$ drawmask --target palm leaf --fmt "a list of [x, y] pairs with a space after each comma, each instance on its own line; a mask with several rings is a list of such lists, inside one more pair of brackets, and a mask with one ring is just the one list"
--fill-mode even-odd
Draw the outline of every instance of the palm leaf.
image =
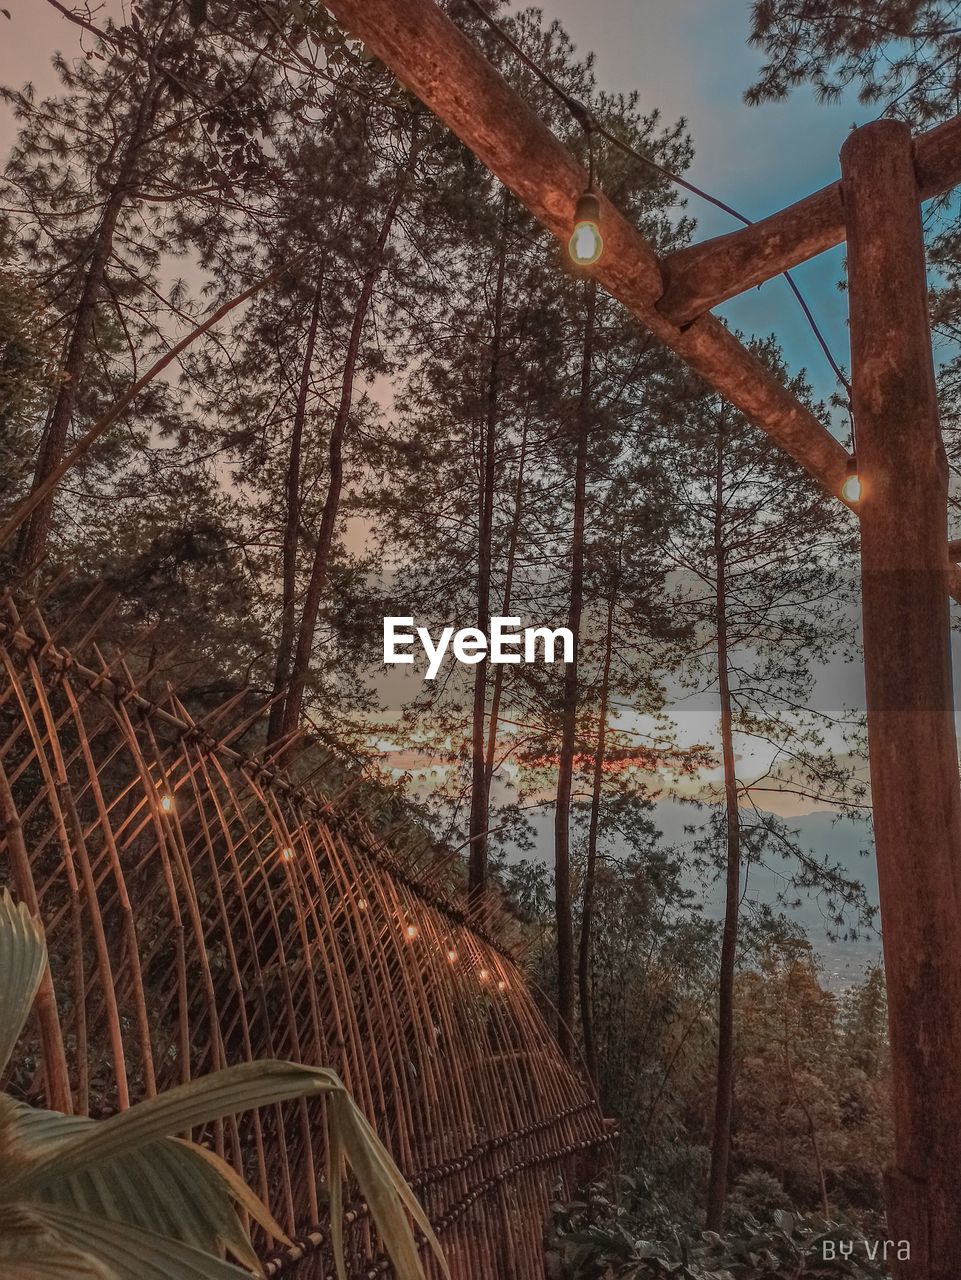
[[410, 1215], [421, 1229], [449, 1280], [450, 1273], [439, 1242], [427, 1218], [386, 1148], [346, 1090], [331, 1099], [332, 1119], [339, 1129], [339, 1135], [360, 1189], [398, 1274], [406, 1280], [424, 1280], [425, 1275], [406, 1214]]
[[23, 903], [16, 904], [8, 890], [4, 888], [0, 893], [0, 1024], [0, 1075], [4, 1071], [28, 1017], [46, 965], [46, 948], [42, 930]]
[[0, 1259], [3, 1265], [4, 1280], [63, 1280], [67, 1277], [71, 1280], [115, 1280], [115, 1274], [86, 1254], [63, 1245], [51, 1245], [31, 1254], [27, 1257], [8, 1258], [3, 1255], [4, 1238], [0, 1236]]
[[[250, 1274], [197, 1248], [121, 1223], [102, 1220], [54, 1206], [24, 1205], [33, 1221], [44, 1228], [54, 1240], [89, 1257], [101, 1266], [109, 1280], [250, 1280]], [[0, 1262], [3, 1258], [4, 1240], [0, 1235]]]
[[[171, 1139], [160, 1139], [129, 1152], [70, 1173], [49, 1177], [30, 1199], [141, 1228], [219, 1254], [225, 1248], [245, 1266], [256, 1270], [259, 1263], [230, 1199], [237, 1199], [268, 1232], [282, 1240], [286, 1238], [265, 1207], [228, 1165], [196, 1146]], [[23, 1104], [3, 1098], [3, 1136], [15, 1152], [96, 1129], [97, 1123], [87, 1118], [35, 1110]]]
[[28, 1197], [47, 1182], [129, 1153], [150, 1141], [186, 1131], [223, 1117], [312, 1094], [340, 1091], [345, 1087], [330, 1070], [271, 1060], [237, 1065], [179, 1086], [68, 1136], [64, 1126], [59, 1134], [17, 1151], [0, 1174], [0, 1192], [6, 1199]]
[[169, 1140], [188, 1149], [207, 1164], [223, 1182], [232, 1198], [258, 1223], [270, 1237], [284, 1245], [291, 1245], [291, 1241], [262, 1200], [258, 1197], [230, 1164], [212, 1151], [197, 1144], [181, 1139]]
[[337, 1280], [347, 1280], [344, 1252], [343, 1233], [343, 1146], [341, 1138], [341, 1125], [336, 1114], [336, 1102], [332, 1098], [330, 1106], [328, 1130], [328, 1176], [330, 1232], [331, 1246], [336, 1268]]
[[[232, 1197], [272, 1236], [288, 1242], [269, 1212], [230, 1167], [210, 1152], [171, 1136], [224, 1117], [313, 1094], [331, 1094], [330, 1173], [331, 1239], [339, 1280], [346, 1280], [343, 1246], [343, 1163], [345, 1153], [400, 1280], [426, 1280], [407, 1214], [420, 1226], [449, 1278], [448, 1268], [430, 1223], [382, 1143], [333, 1071], [287, 1062], [267, 1061], [242, 1064], [191, 1082], [102, 1121], [35, 1110], [0, 1093], [0, 1274], [13, 1280], [50, 1280], [68, 1273], [80, 1280], [234, 1280], [251, 1275], [219, 1259], [226, 1249], [250, 1269], [259, 1273], [258, 1261], [232, 1203]], [[0, 1069], [5, 1066], [23, 1028], [46, 965], [46, 949], [40, 925], [4, 891], [0, 895], [0, 971], [5, 980], [0, 995]]]
[[62, 1280], [66, 1275], [72, 1280], [116, 1280], [114, 1273], [84, 1251], [63, 1243], [24, 1206], [3, 1206], [0, 1210], [0, 1270], [5, 1280]]

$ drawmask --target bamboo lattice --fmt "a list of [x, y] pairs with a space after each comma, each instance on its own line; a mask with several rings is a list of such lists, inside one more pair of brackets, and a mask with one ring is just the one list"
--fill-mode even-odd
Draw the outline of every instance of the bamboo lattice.
[[[588, 1090], [565, 1063], [511, 955], [469, 922], [448, 889], [403, 870], [355, 813], [303, 788], [212, 734], [216, 716], [196, 723], [171, 693], [160, 706], [142, 695], [122, 658], [107, 662], [94, 644], [84, 662], [49, 633], [38, 605], [18, 605], [8, 593], [0, 603], [0, 875], [42, 917], [52, 964], [7, 1088], [61, 1110], [102, 1114], [223, 1065], [263, 1057], [292, 1058], [335, 1068], [375, 1126], [423, 1201], [457, 1277], [541, 1277], [543, 1221], [553, 1189], [584, 1170], [584, 1153], [601, 1148], [611, 1137]], [[323, 1198], [325, 1127], [322, 1100], [260, 1110], [220, 1123], [199, 1137], [229, 1159], [270, 1205], [296, 1246], [264, 1257], [267, 1273], [319, 1280], [330, 1272]], [[354, 1202], [347, 1211], [349, 1255], [356, 1278], [390, 1273], [363, 1205]]]

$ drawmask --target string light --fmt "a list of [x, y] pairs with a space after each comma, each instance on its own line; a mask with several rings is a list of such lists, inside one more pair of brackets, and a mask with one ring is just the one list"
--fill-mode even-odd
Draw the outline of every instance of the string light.
[[569, 251], [572, 261], [579, 266], [589, 266], [595, 264], [601, 257], [603, 250], [603, 239], [600, 228], [601, 217], [600, 202], [594, 191], [589, 189], [579, 197], [574, 216], [574, 228], [569, 243]]
[[164, 794], [161, 798], [161, 807], [164, 812], [169, 813], [173, 810], [174, 803], [171, 794]]
[[406, 937], [408, 941], [413, 941], [418, 935], [418, 929], [416, 925], [412, 924], [407, 924], [405, 931]]
[[507, 985], [505, 979], [500, 979], [497, 984], [497, 988], [500, 993], [506, 991]]
[[290, 861], [294, 856], [293, 850], [289, 846], [283, 848], [281, 851], [281, 857], [286, 861]]
[[457, 962], [458, 956], [457, 950], [452, 946], [447, 949], [447, 958], [450, 964], [454, 964]]
[[862, 495], [862, 485], [858, 473], [856, 455], [852, 454], [847, 460], [846, 469], [846, 478], [842, 486], [841, 495], [845, 500], [853, 504], [859, 503]]
[[360, 911], [366, 911], [368, 907], [368, 903], [366, 899], [362, 897], [357, 900], [357, 906]]
[[479, 979], [482, 983], [486, 983], [489, 979], [490, 975], [488, 968], [481, 968], [478, 975]]
[[[639, 151], [592, 115], [588, 107], [570, 94], [513, 39], [479, 0], [465, 0], [477, 15], [506, 47], [544, 84], [555, 94], [585, 131], [591, 144], [595, 134], [676, 186], [706, 201], [746, 226], [753, 226], [753, 221], [721, 199], [654, 161], [650, 156]], [[850, 383], [834, 356], [808, 304], [790, 272], [786, 270], [783, 274], [836, 378], [850, 396]], [[589, 153], [593, 180], [593, 146]], [[572, 249], [571, 257], [577, 261]]]

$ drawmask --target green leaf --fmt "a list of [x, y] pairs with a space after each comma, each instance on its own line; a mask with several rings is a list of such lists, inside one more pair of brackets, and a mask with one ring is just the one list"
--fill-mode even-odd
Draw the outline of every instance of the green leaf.
[[238, 1065], [187, 1083], [68, 1136], [62, 1123], [58, 1133], [26, 1150], [17, 1151], [0, 1174], [0, 1192], [6, 1199], [28, 1196], [48, 1182], [133, 1152], [151, 1140], [184, 1132], [222, 1117], [314, 1093], [344, 1092], [344, 1087], [334, 1072], [325, 1069], [269, 1060]]
[[438, 1240], [426, 1216], [388, 1152], [366, 1119], [346, 1092], [331, 1099], [332, 1123], [340, 1127], [340, 1137], [361, 1191], [397, 1273], [404, 1280], [424, 1280], [424, 1272], [405, 1210], [422, 1230], [441, 1266], [444, 1275], [450, 1280], [450, 1272]]
[[49, 1206], [30, 1205], [29, 1212], [32, 1220], [46, 1229], [50, 1236], [92, 1258], [104, 1268], [109, 1280], [250, 1280], [249, 1273], [193, 1247], [121, 1223], [98, 1220], [87, 1215]]
[[341, 1123], [336, 1113], [336, 1104], [332, 1103], [330, 1109], [330, 1121], [328, 1127], [328, 1181], [331, 1246], [338, 1280], [347, 1280], [343, 1235], [343, 1145], [341, 1135]]
[[0, 894], [0, 995], [0, 1074], [4, 1071], [28, 1017], [46, 965], [46, 947], [42, 929], [23, 903], [16, 904], [8, 890], [4, 888]]
[[183, 1146], [192, 1151], [214, 1171], [224, 1183], [227, 1191], [232, 1197], [265, 1231], [270, 1237], [284, 1245], [290, 1245], [292, 1242], [266, 1206], [231, 1165], [212, 1151], [184, 1139], [169, 1140]]
[[6, 1280], [62, 1280], [66, 1275], [72, 1280], [116, 1280], [114, 1273], [84, 1251], [65, 1244], [31, 1214], [28, 1208], [14, 1205], [0, 1207], [0, 1272]]
[[[50, 1178], [29, 1197], [38, 1201], [141, 1228], [219, 1254], [225, 1247], [245, 1266], [257, 1270], [259, 1263], [231, 1200], [236, 1198], [260, 1224], [281, 1239], [286, 1239], [266, 1209], [232, 1169], [199, 1147], [173, 1139], [160, 1139], [133, 1151], [62, 1176]], [[5, 1098], [3, 1133], [17, 1154], [37, 1145], [97, 1129], [97, 1123], [85, 1117], [36, 1110]]]
[[785, 1234], [790, 1235], [794, 1232], [796, 1221], [793, 1214], [781, 1209], [774, 1210], [773, 1218], [775, 1225], [781, 1229]]

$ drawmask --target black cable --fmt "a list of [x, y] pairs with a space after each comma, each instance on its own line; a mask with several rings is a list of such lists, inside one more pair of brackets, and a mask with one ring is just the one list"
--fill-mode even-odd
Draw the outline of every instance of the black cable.
[[637, 151], [608, 130], [595, 119], [587, 106], [565, 90], [535, 61], [485, 9], [479, 0], [466, 0], [467, 4], [477, 13], [497, 36], [523, 63], [534, 74], [563, 102], [574, 118], [587, 133], [595, 132], [623, 150], [667, 180], [717, 207], [747, 225], [752, 225], [749, 220], [723, 201], [662, 166], [648, 156]]
[[[593, 134], [597, 134], [674, 185], [683, 189], [721, 210], [747, 227], [755, 225], [753, 221], [722, 200], [661, 165], [623, 140], [597, 121], [587, 106], [563, 89], [510, 35], [487, 11], [479, 0], [465, 0], [469, 6], [534, 75], [560, 99], [587, 134], [589, 143]], [[784, 276], [838, 381], [844, 387], [850, 399], [851, 390], [850, 383], [835, 358], [802, 292], [789, 271], [783, 271]], [[592, 172], [593, 168], [593, 148], [590, 152]]]

